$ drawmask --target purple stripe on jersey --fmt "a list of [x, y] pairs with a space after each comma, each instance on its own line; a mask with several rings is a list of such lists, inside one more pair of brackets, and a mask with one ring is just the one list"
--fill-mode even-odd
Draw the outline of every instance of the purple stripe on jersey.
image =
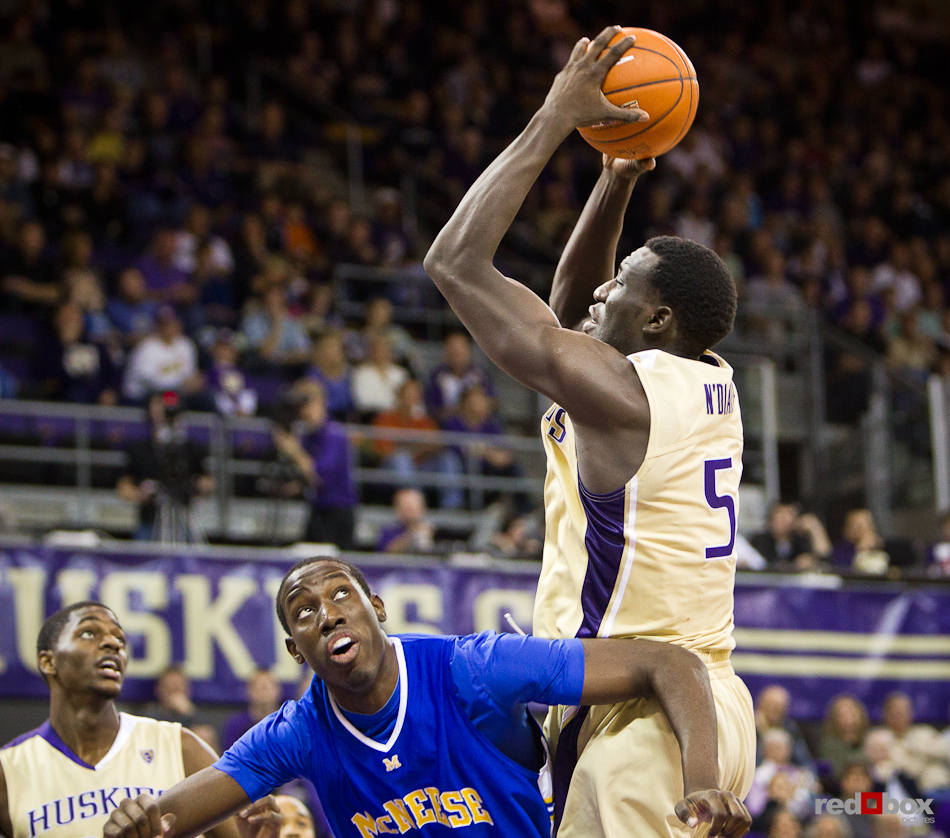
[[591, 709], [587, 706], [582, 706], [563, 728], [559, 735], [552, 770], [553, 803], [554, 807], [554, 835], [556, 835], [562, 819], [568, 791], [578, 759], [578, 741], [580, 730]]
[[95, 766], [88, 764], [76, 755], [62, 739], [52, 726], [48, 720], [37, 729], [37, 733], [51, 745], [71, 760], [83, 767], [91, 770], [95, 770]]
[[591, 494], [584, 486], [578, 474], [579, 495], [587, 518], [585, 541], [588, 557], [588, 563], [581, 593], [583, 619], [576, 637], [596, 637], [600, 627], [619, 573], [624, 547], [624, 529], [626, 486], [606, 495]]

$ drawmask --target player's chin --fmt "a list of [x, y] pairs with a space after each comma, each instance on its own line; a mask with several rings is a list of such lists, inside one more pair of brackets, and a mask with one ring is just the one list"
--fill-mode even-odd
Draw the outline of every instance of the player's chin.
[[592, 334], [596, 331], [597, 325], [590, 317], [584, 319], [581, 323], [578, 330], [586, 334]]
[[122, 683], [121, 679], [117, 681], [101, 679], [97, 679], [93, 686], [94, 691], [103, 696], [111, 698], [117, 697], [121, 693]]

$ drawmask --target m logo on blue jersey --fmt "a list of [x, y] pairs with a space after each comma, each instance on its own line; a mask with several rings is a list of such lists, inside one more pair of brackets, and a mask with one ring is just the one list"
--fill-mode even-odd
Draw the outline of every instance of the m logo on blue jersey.
[[383, 758], [383, 762], [387, 773], [391, 772], [402, 767], [398, 754], [394, 754], [391, 759], [389, 758]]

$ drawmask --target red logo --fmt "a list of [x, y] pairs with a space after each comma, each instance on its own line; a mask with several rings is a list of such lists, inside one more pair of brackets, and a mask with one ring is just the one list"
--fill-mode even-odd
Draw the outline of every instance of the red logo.
[[883, 804], [883, 792], [869, 793], [861, 793], [860, 795], [860, 813], [865, 814], [878, 815], [883, 814], [884, 809]]

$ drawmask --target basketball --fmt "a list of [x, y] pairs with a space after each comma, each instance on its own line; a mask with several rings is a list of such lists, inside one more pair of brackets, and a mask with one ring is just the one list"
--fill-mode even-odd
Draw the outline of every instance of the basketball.
[[698, 107], [699, 88], [694, 67], [684, 51], [673, 41], [660, 33], [644, 28], [625, 27], [611, 40], [610, 45], [629, 35], [635, 36], [636, 42], [609, 71], [601, 88], [612, 104], [622, 107], [638, 107], [651, 115], [647, 123], [609, 123], [578, 128], [581, 136], [597, 150], [614, 157], [639, 159], [658, 156], [670, 150], [685, 136], [693, 121]]

